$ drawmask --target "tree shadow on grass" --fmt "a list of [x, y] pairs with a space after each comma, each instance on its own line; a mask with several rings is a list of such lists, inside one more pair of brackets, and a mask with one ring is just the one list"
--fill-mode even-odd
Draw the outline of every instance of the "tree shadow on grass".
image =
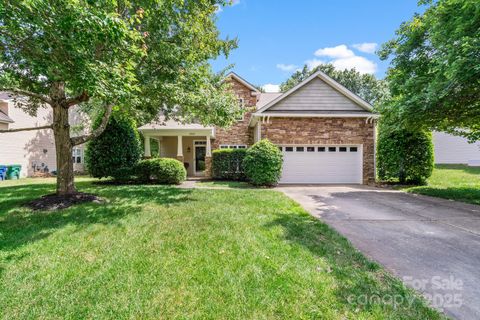
[[[353, 312], [358, 308], [375, 314], [379, 308], [390, 313], [404, 316], [406, 318], [421, 318], [427, 315], [431, 319], [438, 319], [438, 314], [434, 311], [430, 310], [423, 301], [411, 290], [407, 288], [397, 279], [384, 270], [376, 263], [369, 260], [351, 245], [349, 241], [324, 223], [306, 214], [288, 213], [279, 214], [277, 218], [265, 226], [269, 228], [281, 226], [284, 231], [284, 239], [294, 244], [298, 244], [305, 248], [315, 256], [327, 262], [331, 269], [323, 272], [327, 272], [336, 279], [335, 294], [340, 302]], [[362, 297], [380, 297], [391, 297], [398, 295], [405, 298], [400, 305], [393, 306], [376, 299], [367, 299], [364, 303], [360, 303]]]
[[91, 186], [80, 190], [94, 193], [106, 199], [106, 203], [87, 203], [71, 207], [67, 209], [52, 211], [33, 211], [20, 207], [26, 202], [51, 191], [51, 185], [29, 185], [26, 191], [24, 186], [16, 186], [7, 188], [6, 197], [17, 194], [17, 192], [29, 192], [28, 196], [13, 196], [5, 201], [1, 192], [6, 190], [0, 189], [0, 207], [1, 211], [0, 218], [0, 250], [5, 252], [12, 251], [26, 244], [46, 238], [57, 230], [69, 225], [73, 225], [80, 229], [91, 224], [103, 224], [107, 225], [118, 224], [120, 219], [128, 215], [134, 215], [143, 212], [142, 204], [152, 203], [164, 206], [170, 206], [187, 201], [195, 201], [190, 196], [192, 190], [160, 186], [132, 186], [93, 188]]

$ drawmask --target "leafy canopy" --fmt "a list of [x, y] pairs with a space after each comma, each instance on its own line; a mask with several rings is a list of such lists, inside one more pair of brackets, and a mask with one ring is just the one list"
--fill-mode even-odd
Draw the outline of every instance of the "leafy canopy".
[[420, 3], [429, 5], [423, 14], [417, 14], [409, 21], [403, 23], [397, 31], [394, 39], [383, 45], [380, 55], [383, 60], [392, 57], [391, 65], [387, 76], [392, 96], [383, 113], [395, 119], [399, 125], [425, 128], [459, 134], [474, 140], [480, 139], [480, 2], [476, 0], [441, 0], [437, 1], [420, 1]]
[[0, 89], [17, 89], [21, 93], [28, 92], [29, 101], [18, 99], [17, 104], [33, 115], [43, 102], [62, 101], [61, 97], [53, 96], [53, 87], [64, 89], [67, 101], [72, 98], [71, 103], [90, 103], [100, 105], [114, 104], [135, 110], [147, 121], [161, 111], [167, 116], [199, 121], [206, 124], [228, 125], [239, 115], [240, 110], [233, 95], [225, 90], [228, 84], [224, 83], [221, 75], [212, 74], [208, 61], [222, 54], [228, 55], [229, 51], [236, 46], [236, 40], [220, 39], [215, 23], [215, 11], [219, 5], [228, 4], [222, 0], [203, 0], [189, 1], [167, 0], [141, 0], [137, 1], [119, 0], [5, 0], [0, 2]]
[[287, 91], [306, 79], [316, 72], [321, 71], [329, 76], [366, 101], [373, 105], [377, 103], [387, 95], [386, 84], [382, 81], [376, 79], [372, 74], [362, 74], [354, 69], [336, 70], [332, 64], [322, 64], [312, 69], [310, 69], [305, 65], [302, 70], [299, 70], [292, 74], [291, 77], [281, 84], [280, 88], [282, 92]]

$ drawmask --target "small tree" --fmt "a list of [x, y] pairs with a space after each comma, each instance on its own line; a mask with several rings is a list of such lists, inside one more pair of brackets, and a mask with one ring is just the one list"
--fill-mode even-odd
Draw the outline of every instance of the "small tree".
[[402, 129], [396, 126], [390, 125], [382, 119], [379, 124], [379, 133], [377, 145], [377, 165], [378, 177], [382, 180], [397, 180], [401, 183], [424, 183], [432, 173], [434, 165], [434, 158], [432, 137], [430, 132], [418, 130], [414, 131], [406, 129]]
[[380, 52], [381, 59], [391, 59], [390, 67], [387, 73], [387, 79], [393, 100], [394, 111], [399, 114], [402, 125], [415, 129], [420, 128], [448, 132], [464, 136], [473, 141], [480, 139], [480, 57], [480, 2], [476, 0], [421, 0], [418, 5], [425, 5], [421, 14], [416, 14], [408, 21], [401, 24], [396, 32], [395, 38], [384, 44]]
[[[109, 121], [103, 133], [89, 142], [86, 149], [85, 155], [85, 159], [88, 171], [94, 177], [99, 178], [108, 177], [121, 178], [122, 170], [131, 168], [139, 161], [141, 154], [140, 142], [135, 121], [126, 115], [119, 112], [115, 112]], [[100, 117], [93, 126], [98, 126], [101, 121]]]
[[278, 147], [266, 139], [264, 139], [254, 144], [248, 151], [243, 161], [245, 175], [251, 184], [259, 186], [273, 186], [277, 184], [280, 179], [283, 161], [283, 156]]

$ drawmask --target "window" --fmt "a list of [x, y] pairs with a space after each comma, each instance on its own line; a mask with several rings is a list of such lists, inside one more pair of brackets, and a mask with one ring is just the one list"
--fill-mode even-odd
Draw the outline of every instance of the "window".
[[356, 147], [350, 147], [350, 152], [357, 152], [358, 150], [358, 148]]
[[296, 147], [296, 151], [299, 152], [304, 152], [304, 147]]
[[293, 152], [293, 147], [285, 147], [285, 151], [288, 152]]
[[220, 149], [245, 149], [248, 147], [245, 145], [220, 145]]
[[307, 147], [307, 152], [314, 152], [315, 151], [315, 147]]
[[206, 141], [194, 141], [194, 145], [206, 145]]
[[325, 152], [326, 148], [325, 150], [325, 147], [318, 147], [317, 151], [318, 149], [318, 152]]
[[282, 151], [283, 150], [282, 146], [278, 146], [279, 150]]
[[331, 152], [336, 152], [336, 147], [328, 147], [328, 151]]
[[339, 147], [339, 152], [347, 152], [347, 147]]
[[83, 154], [82, 149], [78, 148], [73, 148], [72, 151], [72, 162], [75, 163], [83, 163]]

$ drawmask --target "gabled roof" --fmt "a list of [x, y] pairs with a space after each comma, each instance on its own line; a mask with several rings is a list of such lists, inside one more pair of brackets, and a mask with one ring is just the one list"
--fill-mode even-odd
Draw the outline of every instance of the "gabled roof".
[[231, 72], [225, 77], [228, 78], [233, 78], [251, 90], [255, 92], [260, 93], [260, 91], [253, 85], [241, 77], [237, 74], [233, 72]]
[[370, 104], [330, 77], [321, 71], [317, 71], [309, 77], [297, 85], [278, 97], [257, 110], [256, 114], [262, 113], [289, 96], [313, 80], [319, 78], [343, 95], [355, 103], [362, 108], [369, 112], [372, 112], [373, 108]]

